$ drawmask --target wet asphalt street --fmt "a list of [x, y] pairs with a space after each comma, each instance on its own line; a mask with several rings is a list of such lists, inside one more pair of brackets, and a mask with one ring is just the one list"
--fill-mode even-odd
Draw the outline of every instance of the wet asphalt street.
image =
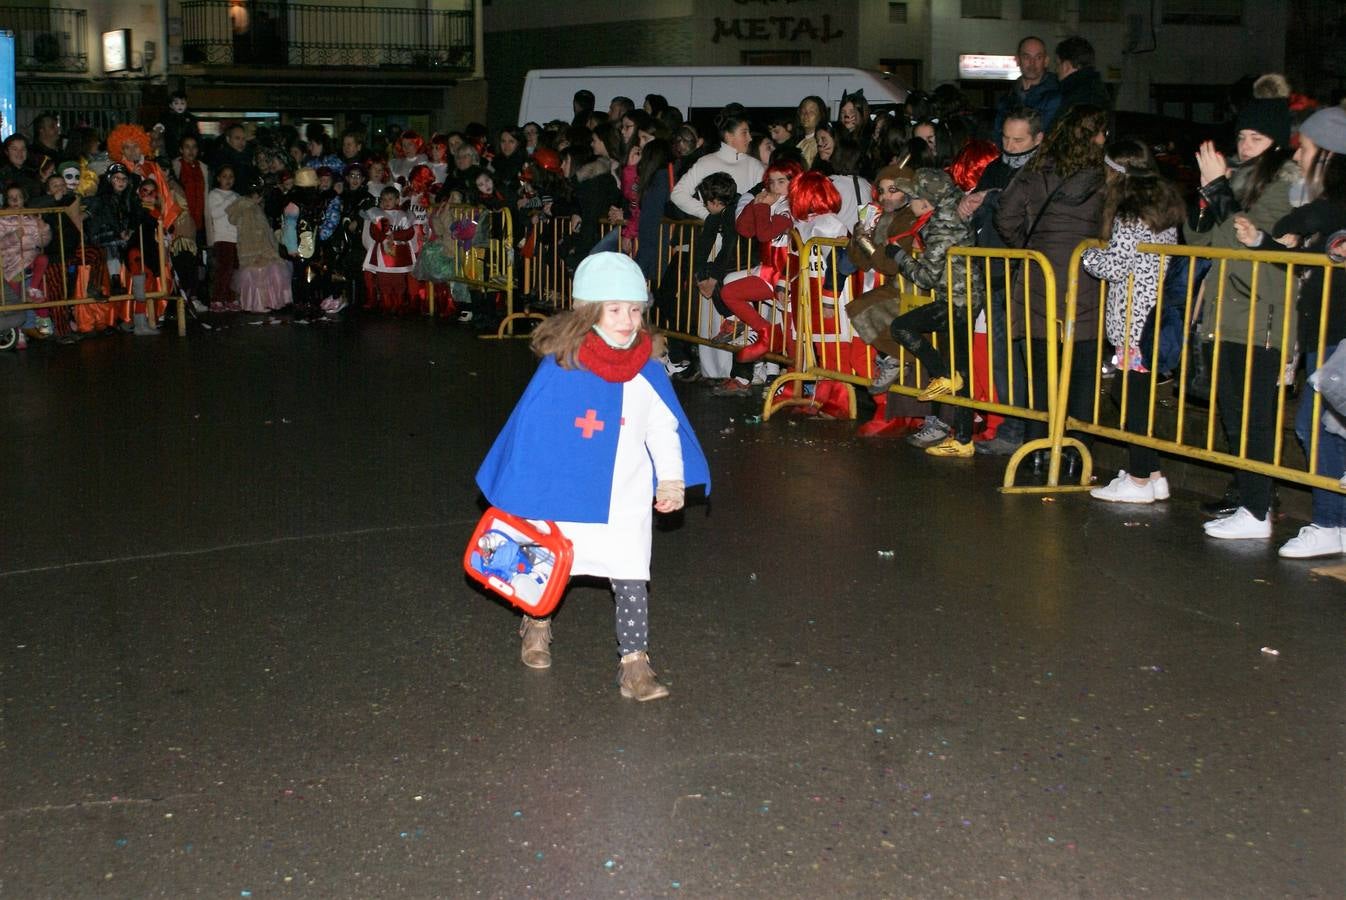
[[[0, 517], [0, 898], [676, 897], [1342, 897], [1346, 892], [1346, 585], [1275, 557], [1275, 543], [1208, 541], [1192, 495], [1150, 508], [1111, 508], [1082, 497], [1000, 496], [998, 462], [933, 460], [895, 440], [858, 441], [850, 423], [791, 420], [745, 425], [756, 404], [710, 397], [703, 384], [678, 387], [713, 466], [714, 497], [654, 536], [651, 658], [673, 696], [643, 705], [618, 697], [609, 593], [598, 582], [574, 585], [556, 618], [553, 669], [535, 672], [518, 663], [517, 617], [470, 586], [459, 562], [479, 509], [472, 473], [532, 371], [524, 343], [481, 342], [450, 325], [380, 319], [309, 327], [242, 324], [182, 339], [119, 336], [0, 355], [3, 484]], [[1303, 523], [1282, 523], [1277, 544]]]

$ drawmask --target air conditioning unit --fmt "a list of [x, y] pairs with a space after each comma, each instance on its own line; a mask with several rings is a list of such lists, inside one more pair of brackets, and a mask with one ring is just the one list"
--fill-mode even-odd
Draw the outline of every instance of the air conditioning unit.
[[50, 65], [69, 55], [72, 42], [71, 32], [43, 31], [24, 32], [25, 43], [25, 61], [36, 66]]

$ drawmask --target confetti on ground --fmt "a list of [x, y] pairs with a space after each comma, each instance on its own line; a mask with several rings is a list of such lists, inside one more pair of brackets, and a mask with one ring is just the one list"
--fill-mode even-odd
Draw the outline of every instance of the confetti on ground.
[[877, 554], [880, 558], [889, 559], [893, 558], [896, 552], [892, 550], [878, 550]]
[[1259, 650], [1262, 654], [1273, 657], [1279, 657], [1281, 651], [1268, 646], [1264, 646]]
[[1043, 497], [1041, 501], [1043, 503], [1054, 503], [1056, 502], [1055, 498], [1051, 497]]

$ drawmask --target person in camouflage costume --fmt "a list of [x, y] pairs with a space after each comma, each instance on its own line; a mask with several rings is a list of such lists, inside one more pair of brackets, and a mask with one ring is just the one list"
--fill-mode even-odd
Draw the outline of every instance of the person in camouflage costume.
[[[891, 335], [898, 344], [913, 354], [926, 370], [930, 380], [918, 399], [927, 401], [963, 391], [968, 379], [967, 322], [978, 314], [985, 299], [981, 272], [974, 264], [969, 279], [967, 257], [955, 256], [950, 267], [946, 265], [951, 247], [975, 245], [970, 223], [960, 218], [957, 209], [963, 195], [946, 172], [926, 167], [898, 182], [898, 188], [910, 198], [911, 211], [919, 216], [929, 210], [933, 213], [920, 232], [921, 254], [916, 258], [897, 245], [886, 248], [901, 275], [918, 290], [934, 292], [934, 301], [917, 307], [895, 318], [890, 325]], [[973, 455], [971, 410], [960, 406], [953, 409], [954, 433], [925, 449], [932, 455], [965, 458]], [[953, 371], [926, 335], [931, 333], [946, 334], [952, 311], [954, 332]], [[895, 368], [896, 360], [882, 362], [883, 370]]]

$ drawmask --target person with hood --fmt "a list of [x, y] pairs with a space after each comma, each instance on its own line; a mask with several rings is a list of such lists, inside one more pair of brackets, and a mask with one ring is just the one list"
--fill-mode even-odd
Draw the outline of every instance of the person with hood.
[[1082, 105], [1094, 106], [1109, 111], [1114, 103], [1095, 65], [1095, 52], [1090, 42], [1080, 36], [1071, 36], [1059, 43], [1056, 48], [1060, 101], [1055, 115], [1063, 115], [1074, 107]]
[[[934, 300], [897, 316], [889, 325], [890, 336], [901, 347], [914, 355], [929, 379], [917, 399], [925, 403], [946, 396], [970, 392], [968, 322], [976, 319], [985, 298], [980, 266], [968, 266], [968, 258], [957, 256], [946, 266], [950, 249], [972, 244], [971, 226], [958, 215], [958, 205], [963, 195], [948, 174], [936, 169], [919, 169], [913, 175], [894, 178], [893, 188], [907, 197], [911, 215], [929, 217], [919, 231], [922, 253], [915, 258], [897, 242], [883, 248], [898, 272], [914, 289], [934, 292]], [[973, 414], [969, 407], [956, 406], [953, 411], [953, 431], [925, 445], [926, 453], [938, 457], [969, 458], [975, 453], [972, 443]], [[955, 338], [950, 361], [929, 341], [928, 334], [944, 335], [951, 330]], [[889, 368], [897, 360], [887, 356]]]
[[[1068, 284], [1071, 255], [1081, 241], [1095, 239], [1102, 231], [1104, 211], [1104, 146], [1107, 128], [1107, 112], [1095, 106], [1075, 106], [1062, 114], [1037, 153], [1011, 181], [1002, 193], [993, 222], [1006, 246], [1039, 251], [1050, 261], [1058, 287]], [[1091, 417], [1098, 373], [1090, 361], [1096, 358], [1099, 308], [1099, 281], [1087, 272], [1079, 273], [1078, 303], [1073, 332], [1075, 360], [1080, 360], [1070, 378], [1068, 406], [1070, 415], [1080, 418]], [[1021, 315], [1014, 323], [1014, 338], [1030, 338], [1021, 350], [1032, 354], [1032, 408], [1047, 410], [1047, 343], [1050, 337], [1044, 278], [1030, 279], [1027, 324]], [[1023, 279], [1013, 279], [1010, 300], [1016, 310], [1024, 308]], [[1026, 440], [1046, 437], [1046, 423], [1031, 421], [1026, 426]], [[1065, 295], [1063, 290], [1057, 295], [1056, 317], [1064, 315]], [[1069, 452], [1067, 473], [1080, 465], [1079, 456]], [[1041, 455], [1034, 460], [1037, 470], [1047, 461]]]
[[[104, 255], [108, 274], [113, 277], [120, 276], [127, 247], [132, 235], [138, 232], [142, 210], [133, 183], [132, 173], [121, 163], [111, 163], [100, 180], [98, 191], [88, 202], [88, 216], [85, 223], [85, 243], [99, 248]], [[83, 333], [101, 331], [130, 320], [129, 312], [124, 318], [125, 305], [120, 303], [80, 304], [74, 308], [77, 330]]]
[[872, 271], [884, 276], [884, 282], [861, 294], [847, 305], [847, 314], [857, 334], [878, 351], [880, 360], [891, 360], [885, 369], [877, 369], [870, 390], [876, 405], [874, 416], [857, 431], [860, 436], [875, 436], [906, 427], [909, 418], [924, 414], [924, 410], [911, 410], [912, 400], [901, 395], [890, 395], [888, 390], [900, 374], [896, 361], [903, 350], [886, 328], [892, 317], [882, 311], [896, 309], [901, 293], [897, 279], [899, 271], [887, 249], [895, 243], [910, 253], [914, 250], [916, 236], [930, 216], [918, 217], [910, 210], [909, 198], [898, 185], [914, 178], [915, 171], [896, 165], [889, 165], [879, 170], [876, 176], [872, 202], [859, 210], [859, 223], [852, 233], [846, 256], [860, 272]]

